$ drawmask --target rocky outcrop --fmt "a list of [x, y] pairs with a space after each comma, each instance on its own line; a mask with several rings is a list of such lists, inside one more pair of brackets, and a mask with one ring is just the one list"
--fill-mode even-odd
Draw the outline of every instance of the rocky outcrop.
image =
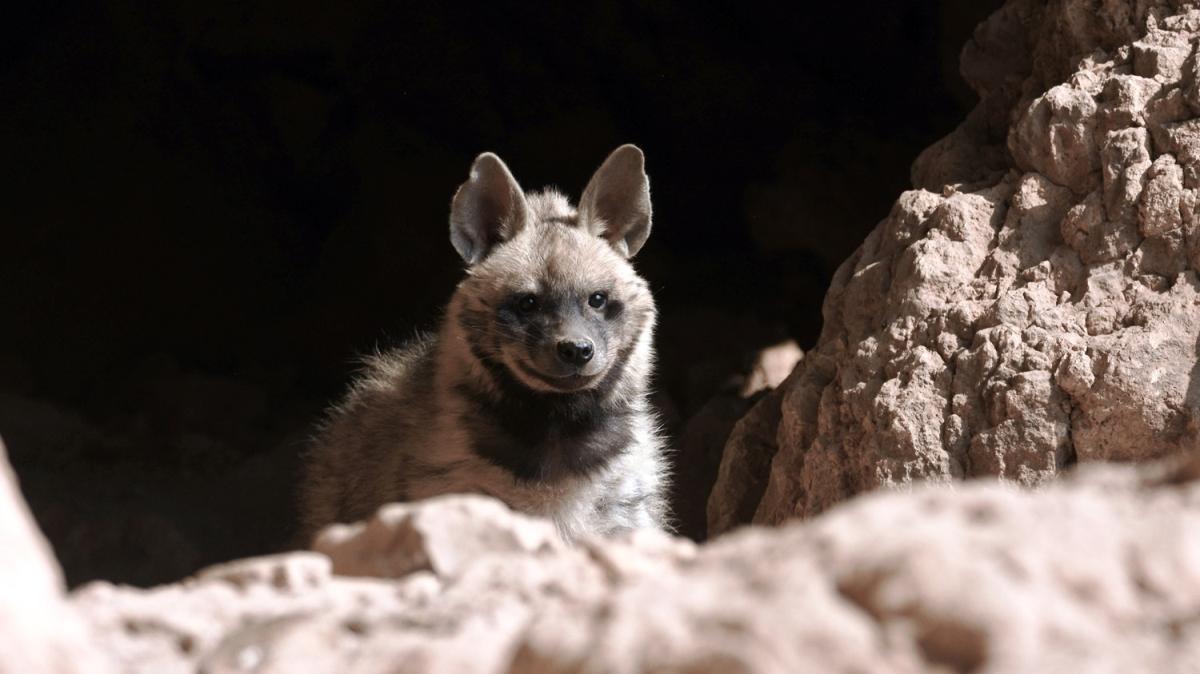
[[1078, 479], [1035, 493], [979, 482], [955, 490], [930, 486], [912, 494], [882, 493], [856, 500], [813, 521], [780, 528], [749, 528], [702, 547], [657, 533], [564, 547], [548, 522], [522, 517], [483, 497], [451, 497], [383, 508], [371, 522], [326, 530], [314, 552], [238, 561], [209, 569], [181, 584], [144, 591], [94, 582], [75, 593], [71, 603], [96, 631], [102, 648], [127, 672], [624, 672], [873, 672], [1192, 671], [1200, 655], [1200, 515], [1200, 458], [1191, 462], [1142, 470], [1097, 466]]
[[987, 476], [1027, 485], [1040, 484], [1076, 461], [1145, 459], [1200, 446], [1200, 92], [1200, 10], [1179, 3], [1058, 0], [1047, 3], [1020, 0], [1009, 3], [981, 27], [963, 53], [962, 72], [982, 101], [960, 128], [922, 154], [912, 168], [917, 189], [900, 195], [892, 211], [837, 273], [825, 301], [823, 335], [780, 391], [762, 400], [731, 434], [708, 508], [710, 534], [744, 522], [775, 523], [820, 512], [846, 497], [880, 486]]

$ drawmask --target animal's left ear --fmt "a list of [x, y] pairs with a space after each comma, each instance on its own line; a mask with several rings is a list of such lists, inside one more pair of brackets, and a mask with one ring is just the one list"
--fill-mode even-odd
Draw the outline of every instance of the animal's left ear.
[[581, 221], [588, 231], [609, 241], [613, 248], [627, 258], [634, 257], [650, 234], [652, 213], [648, 179], [644, 167], [644, 155], [636, 145], [626, 144], [613, 151], [593, 176], [581, 197], [579, 211]]

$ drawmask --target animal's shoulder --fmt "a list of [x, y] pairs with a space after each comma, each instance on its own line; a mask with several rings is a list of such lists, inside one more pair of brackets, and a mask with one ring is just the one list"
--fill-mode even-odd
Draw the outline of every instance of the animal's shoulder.
[[421, 335], [399, 347], [375, 352], [361, 358], [362, 366], [353, 379], [349, 391], [340, 402], [329, 411], [329, 420], [392, 412], [407, 400], [430, 400], [433, 383], [434, 357], [437, 341], [435, 336]]
[[356, 375], [352, 389], [352, 394], [363, 394], [375, 391], [388, 392], [398, 392], [418, 382], [421, 375], [432, 373], [433, 355], [437, 342], [436, 336], [422, 334], [401, 346], [372, 353], [361, 358], [362, 367]]

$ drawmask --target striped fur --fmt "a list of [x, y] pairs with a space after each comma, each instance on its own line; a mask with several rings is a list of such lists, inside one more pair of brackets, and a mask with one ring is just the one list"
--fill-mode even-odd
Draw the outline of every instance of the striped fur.
[[[649, 192], [640, 149], [625, 145], [610, 156], [584, 192], [578, 211], [557, 191], [524, 194], [495, 155], [481, 155], [452, 203], [451, 241], [468, 264], [467, 275], [454, 292], [439, 330], [400, 349], [372, 356], [346, 398], [329, 412], [309, 455], [302, 490], [303, 525], [309, 537], [327, 523], [363, 519], [383, 503], [465, 492], [489, 494], [518, 510], [551, 518], [565, 538], [666, 526], [664, 445], [646, 395], [653, 362], [652, 336], [657, 312], [649, 288], [628, 263], [648, 236], [650, 224]], [[553, 349], [565, 336], [594, 343], [594, 356], [584, 365], [566, 365]], [[602, 307], [588, 304], [597, 291], [607, 296]], [[536, 299], [535, 310], [521, 304], [530, 295]]]

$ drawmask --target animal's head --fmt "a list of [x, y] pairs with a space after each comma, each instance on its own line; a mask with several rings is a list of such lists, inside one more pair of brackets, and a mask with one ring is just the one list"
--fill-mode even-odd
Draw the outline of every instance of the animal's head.
[[526, 194], [497, 155], [485, 152], [474, 161], [468, 181], [459, 187], [451, 203], [450, 240], [468, 266], [468, 276], [459, 287], [456, 316], [475, 357], [489, 365], [505, 367], [521, 384], [538, 391], [565, 392], [594, 388], [617, 377], [630, 355], [639, 349], [649, 352], [648, 332], [654, 321], [654, 305], [648, 289], [629, 262], [647, 240], [651, 227], [651, 204], [642, 151], [633, 145], [622, 145], [605, 160], [584, 190], [577, 210], [560, 194], [550, 191]]

